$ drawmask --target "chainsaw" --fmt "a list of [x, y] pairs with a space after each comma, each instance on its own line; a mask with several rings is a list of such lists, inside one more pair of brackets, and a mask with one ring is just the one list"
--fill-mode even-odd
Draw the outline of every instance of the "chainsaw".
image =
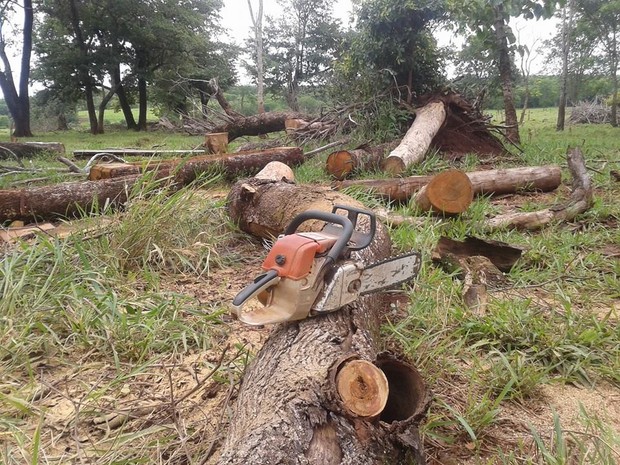
[[[351, 253], [368, 247], [374, 238], [376, 227], [376, 219], [374, 213], [347, 206], [334, 206], [332, 213], [310, 210], [295, 217], [274, 243], [262, 265], [264, 272], [237, 294], [232, 303], [232, 310], [242, 322], [252, 325], [260, 325], [298, 320], [335, 311], [367, 294], [392, 288], [410, 280], [418, 274], [421, 262], [419, 253], [413, 252], [364, 266], [361, 260], [354, 258]], [[300, 225], [310, 220], [319, 220], [326, 223], [320, 232], [296, 232]], [[368, 233], [358, 229], [358, 219], [366, 217]], [[337, 213], [340, 211], [346, 212], [346, 216]]]

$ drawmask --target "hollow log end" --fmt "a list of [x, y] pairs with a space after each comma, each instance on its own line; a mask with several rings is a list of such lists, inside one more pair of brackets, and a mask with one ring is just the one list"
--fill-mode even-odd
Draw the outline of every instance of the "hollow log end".
[[434, 177], [426, 187], [426, 195], [433, 210], [440, 213], [451, 214], [458, 214], [466, 211], [473, 200], [473, 196], [474, 192], [472, 184], [469, 178], [464, 172], [457, 170], [449, 170], [441, 173]]
[[406, 169], [406, 166], [404, 162], [400, 157], [394, 156], [388, 156], [384, 161], [382, 166], [383, 170], [392, 175], [395, 176], [401, 175]]
[[384, 373], [372, 363], [364, 360], [353, 360], [341, 367], [336, 377], [336, 387], [344, 406], [353, 416], [366, 419], [375, 418], [384, 410], [388, 398], [389, 392], [387, 379]]
[[328, 157], [326, 163], [326, 171], [338, 180], [343, 180], [353, 171], [353, 161], [351, 153], [347, 150], [342, 150], [331, 153]]

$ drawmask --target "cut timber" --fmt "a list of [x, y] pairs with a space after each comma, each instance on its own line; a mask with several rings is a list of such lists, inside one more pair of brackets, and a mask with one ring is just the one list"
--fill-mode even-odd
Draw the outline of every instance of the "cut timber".
[[256, 179], [280, 180], [284, 180], [292, 182], [294, 181], [294, 173], [292, 169], [287, 165], [281, 162], [275, 161], [269, 163], [258, 173], [255, 176]]
[[383, 167], [385, 171], [395, 175], [401, 174], [411, 165], [420, 163], [424, 158], [435, 136], [445, 121], [446, 117], [446, 112], [443, 101], [433, 101], [416, 110], [416, 116], [412, 125], [403, 138], [399, 146], [394, 149], [385, 160]]
[[294, 112], [268, 112], [242, 118], [236, 118], [231, 121], [213, 128], [212, 132], [227, 132], [229, 136], [228, 140], [230, 142], [239, 137], [244, 136], [255, 136], [285, 130], [285, 121], [288, 119], [293, 119], [312, 120], [312, 118], [302, 114]]
[[101, 207], [112, 204], [124, 203], [132, 187], [137, 180], [137, 176], [129, 176], [109, 180], [97, 181], [71, 182], [33, 188], [6, 190], [0, 190], [0, 225], [6, 221], [19, 220], [29, 221], [59, 217], [69, 217], [84, 211], [88, 212], [95, 204]]
[[43, 223], [36, 225], [23, 226], [14, 227], [13, 224], [7, 229], [0, 228], [0, 242], [12, 242], [18, 239], [28, 239], [34, 237], [38, 233], [43, 233], [50, 234], [55, 228], [55, 226], [49, 223]]
[[[420, 458], [422, 445], [417, 433], [417, 427], [429, 403], [428, 394], [423, 384], [417, 387], [423, 392], [412, 392], [413, 386], [396, 390], [395, 398], [420, 399], [412, 415], [371, 422], [357, 417], [351, 420], [351, 414], [339, 408], [339, 397], [330, 380], [332, 372], [346, 359], [354, 358], [374, 362], [377, 358], [377, 338], [381, 315], [387, 310], [379, 295], [368, 295], [334, 313], [276, 326], [262, 348], [246, 369], [218, 464], [230, 465], [253, 464], [315, 464], [319, 465], [405, 463], [407, 454]], [[265, 239], [279, 235], [295, 216], [310, 209], [330, 211], [335, 203], [364, 208], [361, 204], [349, 197], [325, 188], [250, 178], [232, 185], [227, 206], [230, 217], [245, 231]], [[385, 227], [378, 223], [375, 237], [369, 247], [353, 254], [367, 264], [391, 256], [391, 243]], [[367, 221], [360, 216], [361, 228], [368, 228]], [[314, 222], [315, 230], [322, 227], [322, 222]]]
[[113, 178], [130, 174], [137, 174], [147, 171], [156, 171], [158, 177], [174, 176], [174, 181], [179, 185], [186, 185], [195, 180], [198, 175], [216, 169], [221, 169], [228, 178], [233, 178], [243, 175], [252, 174], [259, 171], [272, 161], [279, 161], [289, 166], [296, 166], [304, 162], [303, 151], [297, 147], [281, 147], [257, 152], [253, 151], [219, 155], [212, 155], [183, 159], [127, 163], [113, 164], [97, 164], [90, 169], [89, 180]]
[[573, 178], [571, 197], [564, 205], [556, 206], [533, 212], [515, 213], [496, 216], [487, 222], [487, 227], [492, 230], [496, 229], [515, 228], [520, 229], [535, 230], [555, 221], [569, 221], [590, 208], [593, 202], [593, 193], [591, 181], [588, 175], [582, 152], [579, 148], [572, 148], [567, 151], [568, 168]]
[[140, 157], [173, 157], [205, 155], [205, 150], [153, 150], [131, 149], [101, 149], [99, 150], [77, 150], [73, 151], [73, 157], [76, 159], [89, 159], [98, 154], [104, 153], [114, 155], [118, 157], [129, 157], [133, 156]]
[[389, 393], [388, 381], [384, 373], [372, 363], [365, 360], [352, 360], [340, 368], [336, 376], [336, 383], [337, 391], [344, 406], [353, 417], [368, 419], [374, 419], [385, 409]]
[[458, 214], [466, 211], [473, 200], [473, 189], [472, 184], [468, 177], [464, 172], [457, 170], [447, 170], [433, 177], [430, 182], [421, 188], [414, 197], [414, 201], [419, 208], [424, 211], [431, 211], [442, 214]]
[[205, 146], [208, 152], [214, 154], [223, 154], [228, 153], [228, 133], [224, 132], [218, 133], [210, 133], [205, 135]]
[[374, 147], [360, 147], [356, 149], [348, 150], [341, 150], [331, 153], [328, 157], [326, 163], [326, 171], [336, 179], [341, 180], [361, 171], [371, 171], [380, 169], [385, 158], [385, 154], [395, 148], [398, 144], [398, 142], [378, 145]]
[[27, 142], [23, 143], [11, 142], [0, 142], [0, 159], [11, 159], [15, 156], [18, 158], [29, 158], [47, 152], [51, 152], [59, 154], [65, 154], [65, 148], [63, 144], [58, 142]]
[[[538, 191], [545, 192], [554, 190], [561, 184], [561, 168], [556, 165], [524, 167], [475, 171], [466, 173], [472, 183], [474, 195], [497, 195], [521, 192]], [[371, 180], [357, 180], [343, 181], [334, 185], [337, 190], [353, 186], [375, 195], [395, 201], [405, 202], [412, 198], [419, 190], [431, 180], [433, 176], [410, 176], [412, 177]]]

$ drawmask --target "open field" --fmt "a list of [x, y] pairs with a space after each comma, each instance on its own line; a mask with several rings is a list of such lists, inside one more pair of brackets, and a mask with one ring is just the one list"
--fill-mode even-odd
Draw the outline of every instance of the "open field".
[[[406, 353], [422, 373], [436, 396], [422, 430], [430, 464], [620, 464], [620, 184], [609, 173], [620, 168], [620, 128], [579, 124], [559, 134], [555, 130], [555, 109], [531, 110], [521, 133], [524, 151], [502, 159], [482, 159], [472, 154], [455, 163], [433, 155], [411, 173], [432, 173], [451, 166], [472, 170], [482, 166], [515, 166], [557, 163], [563, 167], [563, 184], [556, 192], [478, 198], [466, 213], [450, 220], [420, 215], [420, 227], [401, 226], [391, 231], [396, 251], [419, 250], [423, 255], [422, 273], [384, 319], [383, 345]], [[124, 211], [107, 211], [69, 224], [84, 231], [63, 239], [46, 236], [0, 249], [0, 464], [128, 463], [203, 464], [216, 460], [243, 369], [267, 337], [271, 328], [247, 328], [228, 316], [227, 303], [257, 274], [266, 251], [262, 243], [239, 231], [226, 217], [224, 206], [229, 186], [215, 173], [195, 186], [167, 196], [147, 181], [137, 188]], [[474, 315], [462, 301], [463, 280], [430, 262], [430, 254], [441, 234], [459, 240], [468, 235], [503, 241], [527, 251], [498, 287], [491, 290], [485, 314]], [[486, 230], [485, 219], [502, 212], [539, 209], [566, 200], [571, 185], [566, 165], [566, 148], [581, 145], [595, 188], [595, 205], [575, 221], [552, 225], [535, 232]], [[75, 149], [120, 147], [188, 149], [198, 146], [203, 138], [178, 134], [111, 130], [99, 137], [80, 132], [41, 134], [35, 140], [64, 142], [68, 152]], [[55, 182], [69, 177], [47, 170], [61, 166], [51, 156], [31, 161], [42, 173], [0, 176], [0, 189], [24, 181], [27, 176], [46, 177], [41, 182]], [[300, 182], [331, 183], [323, 171], [325, 153], [295, 170]], [[379, 201], [354, 191], [350, 194], [372, 207]], [[402, 214], [417, 214], [409, 204], [392, 208]]]

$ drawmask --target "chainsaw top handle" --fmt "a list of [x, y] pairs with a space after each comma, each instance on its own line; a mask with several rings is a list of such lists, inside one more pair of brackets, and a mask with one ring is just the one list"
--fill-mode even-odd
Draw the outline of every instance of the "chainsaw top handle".
[[326, 256], [332, 263], [336, 262], [340, 255], [346, 251], [348, 243], [354, 231], [354, 225], [347, 217], [333, 213], [315, 210], [308, 210], [296, 216], [287, 227], [284, 231], [284, 235], [289, 235], [295, 233], [298, 227], [304, 222], [312, 220], [318, 220], [323, 221], [329, 224], [338, 224], [341, 226], [336, 233], [337, 239], [335, 243], [329, 251]]

